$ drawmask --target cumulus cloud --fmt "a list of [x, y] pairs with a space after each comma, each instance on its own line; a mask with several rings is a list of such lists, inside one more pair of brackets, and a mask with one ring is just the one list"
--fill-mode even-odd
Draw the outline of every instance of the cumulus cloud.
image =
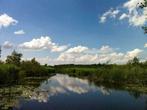
[[17, 30], [19, 31], [15, 31], [14, 34], [17, 35], [21, 35], [25, 34], [24, 30]]
[[80, 53], [84, 52], [88, 50], [88, 47], [80, 46], [75, 47], [71, 48], [66, 51], [68, 53]]
[[[119, 52], [119, 50], [111, 47], [107, 45], [105, 45], [98, 48], [89, 48], [85, 46], [80, 46], [72, 47], [64, 51], [59, 53], [57, 56], [58, 57], [49, 56], [36, 58], [36, 60], [40, 62], [42, 64], [58, 65], [59, 64], [91, 64], [106, 63], [108, 62], [114, 64], [112, 63], [121, 64], [127, 63], [127, 62], [135, 57], [142, 57], [143, 53], [143, 50], [137, 48], [126, 52]], [[26, 59], [28, 60], [32, 59], [30, 58], [31, 59]], [[141, 60], [143, 60], [142, 58]]]
[[133, 58], [139, 55], [143, 50], [137, 49], [135, 49], [132, 51], [127, 52], [127, 56], [131, 58]]
[[112, 49], [109, 45], [105, 45], [103, 46], [99, 49], [99, 53], [110, 53], [114, 51], [113, 48]]
[[120, 9], [119, 7], [119, 11], [115, 12], [114, 16], [110, 14], [111, 13], [112, 13], [111, 9], [104, 13], [100, 18], [100, 22], [104, 23], [109, 16], [111, 16], [109, 17], [113, 16], [112, 18], [116, 18], [116, 16], [119, 12], [120, 15], [118, 15], [118, 19], [120, 20], [127, 19], [129, 23], [129, 25], [136, 26], [142, 26], [146, 23], [147, 19], [146, 21], [147, 17], [147, 8], [143, 8], [142, 10], [139, 10], [139, 6], [142, 4], [144, 4], [144, 0], [128, 0], [128, 1], [123, 4], [122, 5]]
[[100, 47], [102, 48], [96, 49], [88, 48], [88, 52], [86, 47], [85, 46], [86, 50], [82, 51], [74, 52], [69, 52], [69, 50], [77, 49], [78, 46], [76, 47], [71, 48], [64, 52], [63, 52], [58, 56], [57, 61], [61, 63], [64, 62], [62, 63], [67, 63], [71, 64], [69, 63], [80, 64], [88, 64], [101, 63], [105, 63], [109, 61], [111, 63], [125, 63], [129, 60], [134, 58], [135, 57], [140, 57], [138, 56], [144, 51], [140, 49], [135, 49], [127, 52], [125, 53], [119, 52], [107, 45], [105, 46]]
[[20, 48], [27, 49], [39, 50], [42, 49], [49, 49], [53, 52], [60, 52], [66, 50], [68, 46], [66, 45], [59, 45], [53, 42], [52, 41], [50, 37], [48, 36], [42, 36], [39, 38], [35, 39], [35, 38], [28, 42], [25, 42], [19, 45]]
[[128, 20], [130, 25], [137, 26], [141, 26], [145, 24], [146, 22], [147, 12], [147, 8], [144, 8], [142, 12], [140, 12], [139, 13], [138, 8], [142, 2], [143, 5], [144, 1], [145, 0], [131, 0], [129, 1], [124, 4], [124, 9], [125, 7], [128, 11], [129, 16]]
[[0, 28], [3, 27], [7, 27], [11, 25], [16, 25], [14, 24], [18, 23], [18, 21], [11, 17], [6, 14], [2, 14], [1, 16], [0, 14]]
[[70, 48], [66, 51], [65, 51], [59, 55], [60, 56], [56, 59], [59, 61], [64, 61], [71, 62], [69, 61], [73, 62], [76, 60], [74, 59], [80, 55], [83, 55], [85, 52], [86, 54], [86, 52], [88, 49], [88, 47], [82, 46], [75, 46], [77, 47]]
[[129, 1], [125, 2], [123, 6], [127, 8], [128, 8], [128, 9], [130, 13], [135, 10], [136, 10], [136, 8], [140, 6], [142, 4], [144, 4], [144, 0], [127, 0]]
[[2, 46], [3, 48], [8, 49], [13, 48], [13, 44], [11, 42], [7, 41], [6, 40]]

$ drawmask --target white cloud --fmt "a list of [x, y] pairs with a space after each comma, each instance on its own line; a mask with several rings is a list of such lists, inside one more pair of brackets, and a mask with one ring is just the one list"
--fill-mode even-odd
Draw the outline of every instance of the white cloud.
[[129, 14], [128, 20], [130, 25], [136, 26], [140, 26], [144, 25], [146, 21], [147, 11], [146, 12], [147, 8], [144, 8], [142, 12], [138, 11], [138, 6], [139, 8], [140, 4], [144, 4], [144, 0], [129, 0], [128, 2], [124, 3], [123, 7], [127, 9], [128, 11], [128, 16]]
[[88, 47], [80, 46], [75, 47], [71, 48], [66, 51], [68, 53], [80, 53], [84, 52], [88, 50]]
[[122, 20], [129, 17], [130, 16], [125, 13], [123, 13], [119, 18], [119, 20]]
[[69, 62], [72, 61], [70, 62], [75, 62], [75, 58], [77, 58], [81, 55], [87, 52], [85, 51], [88, 51], [88, 47], [82, 46], [75, 46], [77, 47], [70, 48], [66, 51], [65, 51], [59, 55], [60, 56], [56, 59], [59, 61], [64, 61]]
[[105, 23], [107, 18], [106, 16], [101, 16], [100, 19], [100, 23]]
[[145, 42], [144, 47], [147, 48], [147, 43], [146, 44]]
[[[122, 4], [121, 8], [117, 11], [112, 11], [112, 8], [110, 9], [106, 12], [100, 17], [100, 22], [103, 23], [104, 23], [109, 16], [112, 18], [118, 18], [119, 20], [123, 20], [123, 19], [127, 18], [129, 25], [136, 26], [142, 26], [146, 23], [147, 19], [147, 8], [142, 8], [144, 9], [140, 10], [139, 9], [140, 4], [144, 4], [144, 0], [128, 0], [128, 1], [123, 4]], [[114, 12], [113, 13], [113, 14], [110, 13]], [[117, 14], [121, 13], [120, 14], [120, 15]], [[119, 16], [116, 16], [117, 15]]]
[[11, 42], [7, 41], [6, 40], [2, 46], [3, 48], [8, 49], [13, 48], [13, 44]]
[[110, 46], [106, 45], [103, 46], [99, 49], [99, 53], [109, 53], [113, 52], [113, 50]]
[[111, 9], [104, 13], [100, 18], [100, 23], [105, 23], [108, 17], [115, 18], [116, 18], [116, 17], [119, 13], [120, 11], [119, 10], [115, 10], [111, 8]]
[[136, 49], [135, 49], [131, 51], [129, 51], [125, 53], [118, 52], [114, 49], [109, 46], [102, 46], [102, 47], [98, 49], [94, 49], [90, 48], [92, 49], [89, 48], [87, 52], [87, 50], [85, 51], [79, 51], [75, 53], [76, 52], [68, 52], [68, 51], [73, 49], [73, 48], [77, 48], [78, 47], [74, 47], [68, 50], [64, 52], [63, 52], [58, 56], [57, 61], [61, 63], [66, 63], [71, 64], [69, 63], [80, 64], [88, 64], [101, 63], [105, 63], [109, 61], [111, 62], [109, 63], [125, 63], [129, 60], [134, 58], [135, 57], [139, 57], [143, 51], [144, 50]]
[[[127, 62], [135, 57], [143, 58], [139, 60], [144, 60], [144, 55], [143, 50], [137, 48], [130, 51], [124, 52], [119, 52], [119, 50], [111, 47], [107, 45], [105, 45], [99, 48], [89, 48], [85, 46], [80, 46], [72, 47], [68, 49], [67, 50], [62, 52], [57, 55], [57, 57], [50, 56], [44, 57], [36, 57], [36, 60], [40, 62], [42, 64], [56, 65], [59, 64], [91, 64], [104, 63], [108, 62], [111, 63], [122, 64], [127, 63]], [[32, 59], [30, 58], [31, 59], [26, 59], [28, 60]]]
[[[35, 57], [36, 62], [37, 61], [41, 64], [48, 64], [52, 62], [51, 66], [52, 65], [55, 65], [52, 63], [56, 62], [54, 60], [54, 58], [47, 56], [45, 57]], [[23, 57], [22, 60], [32, 60], [34, 57], [27, 58]]]
[[17, 35], [21, 35], [25, 34], [24, 30], [17, 30], [19, 31], [15, 31], [14, 34]]
[[136, 15], [130, 17], [129, 20], [130, 25], [137, 26], [143, 26], [145, 24], [146, 20], [146, 16], [144, 15], [141, 16], [136, 14]]
[[127, 8], [128, 8], [129, 12], [132, 13], [132, 11], [136, 10], [136, 8], [137, 8], [142, 4], [144, 4], [144, 0], [127, 0], [129, 1], [125, 2], [123, 6]]
[[126, 56], [130, 58], [133, 58], [138, 56], [143, 50], [138, 49], [134, 49], [134, 50], [127, 52]]
[[26, 42], [25, 42], [19, 45], [20, 48], [27, 49], [39, 50], [42, 49], [49, 49], [53, 52], [57, 52], [64, 51], [66, 49], [67, 49], [68, 46], [66, 45], [61, 45], [61, 46], [53, 42], [52, 41], [50, 37], [48, 36], [40, 36], [42, 37], [35, 39], [30, 40], [32, 41]]
[[1, 16], [0, 14], [0, 28], [3, 27], [7, 27], [11, 25], [13, 25], [17, 23], [18, 23], [18, 21], [11, 17], [6, 14], [2, 14]]

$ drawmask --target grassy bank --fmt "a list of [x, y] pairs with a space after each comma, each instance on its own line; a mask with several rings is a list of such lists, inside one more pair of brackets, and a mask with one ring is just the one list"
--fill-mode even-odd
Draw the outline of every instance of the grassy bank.
[[71, 76], [87, 79], [92, 83], [93, 83], [99, 86], [103, 85], [104, 86], [108, 88], [113, 88], [124, 90], [132, 91], [136, 91], [137, 92], [131, 94], [137, 95], [137, 93], [147, 93], [147, 63], [145, 62], [141, 62], [143, 63], [129, 63], [121, 65], [112, 64], [108, 64], [82, 65], [72, 65], [74, 64], [68, 65], [56, 65], [55, 67], [55, 71], [58, 73], [67, 74]]
[[11, 64], [0, 64], [0, 85], [14, 84], [18, 83], [23, 82], [24, 79], [28, 77], [43, 77], [48, 76], [55, 71], [54, 70], [53, 68], [48, 66], [34, 65], [29, 64], [25, 65], [23, 64], [19, 66], [18, 66]]
[[55, 67], [55, 71], [58, 73], [68, 74], [77, 77], [83, 77], [87, 78], [92, 81], [99, 82], [108, 83], [125, 84], [132, 84], [147, 85], [147, 67], [146, 63], [139, 63], [137, 64], [126, 64], [122, 65], [110, 64], [109, 65], [107, 64], [89, 65], [56, 65]]
[[105, 83], [118, 84], [122, 84], [124, 85], [129, 84], [138, 85], [146, 87], [147, 85], [147, 61], [143, 62], [139, 62], [139, 59], [137, 58], [131, 59], [133, 60], [128, 61], [128, 63], [122, 65], [114, 64], [103, 64], [83, 65], [72, 65], [74, 64], [68, 65], [56, 65], [54, 66], [42, 65], [35, 60], [35, 58], [34, 58], [31, 60], [23, 61], [21, 60], [22, 54], [18, 53], [14, 51], [10, 56], [7, 56], [7, 58], [5, 62], [1, 62], [0, 60], [0, 85], [18, 83], [23, 82], [24, 79], [28, 77], [43, 77], [52, 75], [54, 73], [59, 73], [66, 74], [77, 77], [86, 78], [90, 80], [92, 83], [92, 81], [96, 83]]

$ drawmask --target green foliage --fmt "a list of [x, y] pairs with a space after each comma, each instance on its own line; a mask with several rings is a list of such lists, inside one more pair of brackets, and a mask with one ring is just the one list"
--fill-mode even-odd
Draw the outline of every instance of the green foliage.
[[[140, 8], [143, 9], [147, 7], [147, 0], [144, 0], [144, 4], [142, 4], [141, 3]], [[142, 29], [143, 29], [145, 34], [147, 33], [147, 26], [143, 26]]]
[[97, 82], [115, 83], [118, 84], [132, 84], [147, 85], [147, 61], [142, 63], [140, 63], [138, 58], [135, 57], [135, 58], [129, 61], [129, 63], [122, 65], [110, 64], [106, 64], [88, 65], [56, 65], [55, 67], [55, 71], [58, 73], [62, 73], [67, 74], [78, 77], [86, 77], [91, 80]]
[[48, 75], [49, 71], [48, 71], [47, 67], [41, 66], [35, 59], [34, 57], [31, 61], [22, 61], [20, 68], [21, 66], [21, 70], [22, 70], [27, 74], [25, 75], [30, 77], [31, 76], [43, 76]]
[[54, 68], [50, 66], [46, 65], [43, 66], [35, 60], [35, 58], [31, 59], [33, 60], [27, 61], [21, 61], [22, 54], [20, 53], [18, 53], [15, 51], [14, 50], [10, 56], [7, 56], [6, 63], [5, 63], [1, 61], [0, 62], [0, 85], [3, 84], [9, 84], [18, 83], [22, 81], [27, 77], [34, 77], [45, 76], [49, 76], [51, 72], [52, 73], [54, 72]]
[[144, 4], [141, 4], [140, 7], [141, 8], [147, 7], [147, 0], [144, 0]]
[[128, 64], [134, 65], [138, 65], [139, 63], [139, 59], [136, 57], [132, 58], [134, 59], [128, 61]]
[[15, 82], [19, 79], [19, 73], [18, 75], [19, 71], [19, 68], [14, 65], [8, 64], [0, 64], [0, 84], [7, 84]]
[[50, 73], [61, 73], [68, 74], [74, 76], [81, 77], [85, 77], [89, 79], [98, 83], [99, 82], [113, 83], [120, 84], [132, 84], [147, 85], [147, 61], [141, 63], [137, 57], [136, 57], [133, 59], [128, 61], [128, 63], [123, 65], [109, 64], [110, 63], [103, 64], [83, 65], [73, 65], [75, 64], [67, 65], [57, 65], [55, 66], [41, 65], [37, 62], [35, 58], [34, 58], [31, 60], [25, 61], [21, 61], [21, 56], [23, 55], [14, 51], [13, 51], [12, 55], [8, 56], [6, 62], [6, 64], [2, 62], [1, 64], [0, 62], [0, 84], [9, 84], [18, 83], [22, 81], [27, 77], [39, 77], [48, 76], [52, 74]]
[[9, 64], [13, 64], [19, 66], [20, 64], [21, 59], [22, 55], [21, 53], [18, 53], [14, 50], [10, 56], [7, 56], [6, 63]]

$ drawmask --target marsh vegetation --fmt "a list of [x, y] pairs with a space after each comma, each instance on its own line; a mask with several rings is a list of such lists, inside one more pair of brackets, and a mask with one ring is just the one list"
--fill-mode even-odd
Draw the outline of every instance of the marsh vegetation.
[[15, 51], [13, 51], [11, 55], [7, 57], [6, 62], [2, 62], [1, 60], [0, 67], [0, 83], [1, 85], [8, 84], [13, 84], [17, 83], [17, 84], [21, 82], [25, 79], [29, 77], [42, 77], [49, 76], [55, 73], [67, 74], [73, 76], [83, 78], [87, 78], [90, 80], [95, 82], [96, 83], [107, 83], [116, 84], [123, 85], [121, 84], [127, 85], [125, 84], [141, 86], [146, 88], [147, 84], [147, 61], [143, 62], [140, 62], [138, 58], [135, 57], [134, 59], [130, 60], [129, 60], [127, 64], [102, 64], [82, 65], [76, 65], [72, 64], [64, 65], [57, 65], [53, 66], [45, 65], [41, 65], [33, 58], [32, 60], [24, 61], [21, 60], [22, 54], [18, 53]]

